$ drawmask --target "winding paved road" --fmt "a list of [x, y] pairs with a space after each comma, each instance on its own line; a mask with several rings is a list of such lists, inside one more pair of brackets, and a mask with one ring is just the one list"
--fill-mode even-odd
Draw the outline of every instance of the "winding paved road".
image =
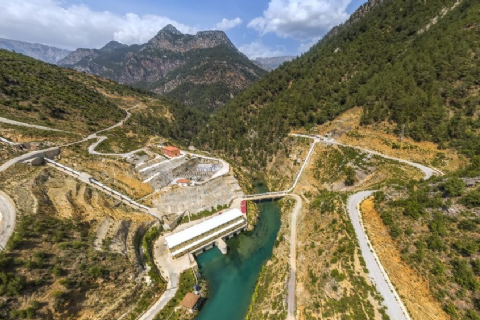
[[158, 300], [144, 313], [136, 320], [150, 320], [154, 318], [168, 303], [175, 295], [177, 291], [179, 283], [180, 275], [178, 274], [170, 274], [170, 277], [168, 281], [166, 290]]
[[375, 253], [373, 248], [363, 227], [359, 206], [362, 201], [372, 195], [375, 191], [361, 191], [349, 197], [347, 207], [349, 216], [354, 228], [364, 260], [369, 271], [369, 277], [375, 285], [378, 291], [384, 299], [383, 304], [387, 307], [386, 311], [391, 320], [411, 320], [406, 309], [392, 284], [389, 279], [388, 276]]
[[[371, 279], [384, 299], [384, 303], [387, 308], [387, 313], [392, 320], [411, 320], [407, 310], [397, 293], [374, 250], [363, 227], [359, 206], [362, 201], [372, 195], [375, 191], [363, 191], [350, 196], [348, 200], [348, 212], [354, 228], [364, 258], [369, 271], [369, 275]], [[434, 175], [444, 175], [440, 170], [434, 169], [414, 162], [385, 155], [378, 152], [356, 146], [352, 146], [336, 142], [335, 140], [320, 136], [315, 136], [296, 134], [291, 134], [295, 136], [314, 139], [314, 143], [319, 142], [353, 148], [363, 152], [378, 156], [410, 165], [421, 170], [424, 174], [424, 179], [428, 179]], [[291, 320], [295, 319], [294, 315], [295, 291], [290, 288], [294, 285], [294, 281], [290, 278], [288, 294], [288, 309], [287, 320]], [[294, 258], [292, 254], [297, 255], [291, 246], [291, 265], [294, 266]], [[291, 187], [288, 191], [292, 191]], [[292, 278], [292, 271], [290, 276]]]
[[125, 110], [127, 114], [125, 118], [119, 122], [112, 126], [101, 130], [94, 133], [81, 140], [63, 145], [60, 147], [66, 147], [87, 141], [93, 139], [97, 139], [97, 141], [92, 144], [87, 148], [90, 154], [105, 156], [115, 156], [127, 158], [134, 154], [142, 149], [135, 150], [130, 152], [121, 154], [111, 153], [102, 153], [95, 151], [96, 147], [102, 142], [109, 137], [98, 135], [99, 134], [111, 130], [123, 125], [131, 116], [130, 110], [132, 110], [138, 107], [136, 104], [135, 106]]
[[88, 150], [90, 154], [98, 155], [117, 156], [123, 157], [127, 157], [137, 152], [142, 149], [137, 150], [127, 153], [122, 154], [104, 153], [96, 152], [95, 149], [99, 144], [108, 138], [109, 137], [103, 136], [98, 136], [98, 134], [103, 132], [108, 131], [123, 125], [131, 116], [130, 110], [132, 110], [138, 107], [138, 105], [135, 106], [126, 110], [127, 115], [126, 116], [123, 120], [112, 126], [108, 128], [99, 131], [90, 135], [85, 139], [83, 141], [89, 140], [92, 139], [98, 139], [98, 141], [89, 146]]
[[15, 205], [12, 199], [8, 195], [1, 191], [0, 192], [0, 250], [4, 250], [5, 247], [10, 237], [13, 233], [15, 225], [16, 215], [15, 209]]
[[301, 197], [295, 194], [291, 194], [287, 196], [294, 198], [296, 201], [294, 208], [292, 212], [292, 219], [290, 225], [291, 229], [290, 242], [290, 272], [288, 284], [287, 295], [287, 320], [295, 320], [295, 310], [296, 312], [295, 303], [296, 279], [296, 255], [297, 233], [296, 229], [297, 225], [297, 219], [301, 212], [302, 206], [302, 201]]
[[58, 147], [54, 147], [46, 149], [33, 151], [19, 156], [8, 161], [2, 165], [0, 167], [0, 172], [2, 172], [8, 169], [15, 164], [21, 162], [31, 159], [37, 156], [46, 152], [51, 151], [58, 149]]
[[0, 117], [0, 122], [18, 126], [22, 126], [26, 127], [33, 128], [41, 130], [51, 131], [64, 132], [69, 132], [67, 131], [61, 130], [43, 126], [30, 124], [17, 121], [8, 119], [6, 118]]
[[411, 161], [406, 160], [385, 155], [379, 152], [360, 147], [356, 146], [347, 145], [342, 143], [337, 142], [331, 139], [324, 138], [320, 140], [326, 144], [332, 144], [352, 148], [356, 149], [363, 152], [382, 157], [386, 159], [392, 160], [407, 164], [414, 167], [420, 169], [424, 174], [425, 181], [434, 175], [444, 175], [440, 170], [431, 168]]

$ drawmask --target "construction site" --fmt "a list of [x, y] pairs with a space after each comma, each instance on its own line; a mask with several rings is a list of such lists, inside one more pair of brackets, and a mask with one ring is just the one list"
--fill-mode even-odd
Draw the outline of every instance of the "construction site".
[[181, 151], [176, 153], [173, 147], [173, 154], [171, 150], [162, 155], [156, 154], [153, 158], [145, 157], [133, 160], [126, 159], [134, 164], [136, 171], [143, 181], [151, 186], [154, 191], [149, 197], [153, 206], [160, 212], [167, 216], [170, 221], [180, 217], [187, 212], [193, 214], [226, 205], [236, 198], [243, 195], [242, 190], [237, 181], [230, 173], [230, 165], [223, 160]]
[[154, 159], [147, 161], [136, 166], [136, 169], [143, 179], [145, 183], [150, 183], [155, 190], [160, 190], [172, 184], [175, 184], [177, 179], [184, 179], [189, 180], [192, 185], [195, 185], [207, 181], [223, 168], [223, 165], [221, 161], [216, 159], [201, 157], [191, 154], [185, 154], [174, 158], [167, 158], [163, 156], [158, 156]]

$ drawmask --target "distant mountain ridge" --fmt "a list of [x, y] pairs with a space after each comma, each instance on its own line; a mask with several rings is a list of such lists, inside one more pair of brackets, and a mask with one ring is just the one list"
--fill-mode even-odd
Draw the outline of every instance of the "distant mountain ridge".
[[9, 39], [0, 38], [0, 49], [4, 49], [10, 51], [14, 51], [39, 60], [49, 63], [56, 64], [60, 60], [66, 57], [71, 51], [50, 46], [40, 44], [36, 43], [31, 43]]
[[285, 62], [291, 61], [296, 57], [294, 56], [280, 56], [276, 57], [259, 57], [252, 61], [260, 67], [268, 71], [270, 71], [275, 69]]
[[248, 87], [266, 72], [256, 65], [237, 49], [223, 31], [201, 31], [194, 35], [184, 34], [171, 25], [167, 25], [145, 44], [128, 46], [115, 42], [111, 42], [101, 49], [77, 49], [59, 62], [60, 65], [107, 78], [117, 82], [142, 88], [161, 94], [166, 94], [188, 105], [197, 107], [206, 111], [211, 111], [222, 105]]
[[201, 31], [194, 35], [187, 34], [183, 34], [171, 25], [168, 25], [158, 32], [156, 36], [149, 40], [148, 45], [153, 48], [164, 50], [169, 50], [173, 52], [185, 52], [197, 49], [204, 49], [213, 48], [219, 45], [223, 44], [233, 49], [237, 49], [223, 31]]

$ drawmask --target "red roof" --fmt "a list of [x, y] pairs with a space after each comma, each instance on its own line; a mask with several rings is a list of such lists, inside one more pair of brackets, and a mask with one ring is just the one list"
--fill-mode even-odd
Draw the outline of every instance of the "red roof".
[[168, 146], [164, 147], [164, 150], [173, 151], [179, 151], [179, 149], [175, 147], [171, 146]]
[[188, 179], [179, 179], [178, 178], [177, 183], [190, 183], [190, 180]]
[[188, 309], [193, 309], [197, 303], [200, 297], [201, 296], [188, 292], [182, 301], [181, 304], [182, 306]]

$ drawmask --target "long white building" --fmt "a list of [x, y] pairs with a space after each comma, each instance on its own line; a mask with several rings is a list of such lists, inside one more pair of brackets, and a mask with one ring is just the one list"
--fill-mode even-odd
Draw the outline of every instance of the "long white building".
[[187, 253], [197, 254], [203, 252], [203, 250], [211, 248], [217, 239], [224, 239], [239, 233], [247, 229], [247, 222], [241, 211], [237, 209], [231, 209], [205, 221], [181, 231], [166, 237], [165, 241], [174, 259]]

